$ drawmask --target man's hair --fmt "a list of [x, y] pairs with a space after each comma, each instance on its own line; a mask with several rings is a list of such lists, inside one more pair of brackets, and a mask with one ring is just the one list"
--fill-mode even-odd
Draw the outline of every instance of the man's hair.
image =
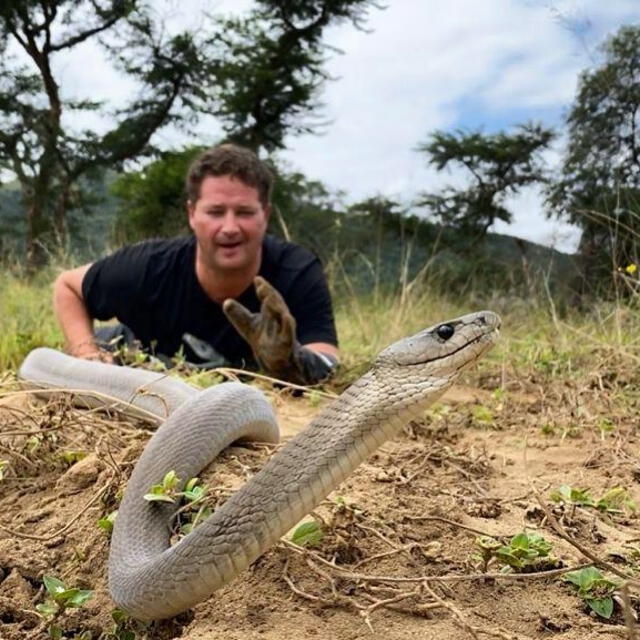
[[191, 203], [195, 203], [200, 195], [200, 188], [203, 181], [207, 176], [231, 176], [242, 181], [246, 185], [257, 189], [259, 198], [263, 207], [267, 207], [270, 202], [273, 183], [273, 176], [268, 168], [252, 150], [230, 143], [226, 143], [211, 148], [205, 151], [191, 164], [186, 177], [186, 185], [187, 197]]

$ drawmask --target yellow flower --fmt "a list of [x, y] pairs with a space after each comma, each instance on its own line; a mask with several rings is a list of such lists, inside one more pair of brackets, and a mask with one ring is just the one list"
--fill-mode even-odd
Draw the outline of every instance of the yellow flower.
[[625, 269], [626, 273], [630, 275], [632, 275], [636, 273], [638, 268], [636, 264], [634, 263], [630, 263]]

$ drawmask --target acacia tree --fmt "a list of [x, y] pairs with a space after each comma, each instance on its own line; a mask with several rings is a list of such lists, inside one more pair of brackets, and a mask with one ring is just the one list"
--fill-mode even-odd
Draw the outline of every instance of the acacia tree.
[[624, 26], [602, 45], [603, 60], [600, 65], [581, 74], [574, 103], [567, 117], [568, 141], [559, 178], [547, 190], [550, 212], [580, 226], [583, 230], [579, 250], [585, 259], [585, 273], [591, 280], [610, 274], [613, 267], [638, 260], [638, 241], [640, 227], [640, 26]]
[[511, 134], [501, 132], [489, 135], [478, 132], [457, 131], [453, 133], [437, 131], [430, 136], [429, 141], [419, 146], [418, 150], [427, 153], [430, 163], [440, 171], [451, 165], [464, 167], [470, 175], [471, 183], [463, 188], [447, 187], [440, 193], [424, 193], [419, 204], [424, 205], [440, 223], [469, 233], [477, 240], [483, 237], [496, 219], [510, 223], [513, 215], [504, 205], [504, 199], [524, 186], [543, 181], [545, 176], [540, 153], [547, 148], [554, 136], [552, 131], [536, 124], [524, 124]]
[[[0, 4], [0, 172], [15, 176], [19, 183], [27, 219], [27, 254], [30, 267], [44, 260], [44, 247], [53, 237], [64, 238], [66, 211], [80, 200], [79, 178], [104, 167], [118, 168], [124, 161], [150, 151], [149, 141], [154, 132], [167, 123], [181, 121], [203, 96], [205, 73], [197, 44], [191, 34], [185, 33], [171, 37], [163, 36], [161, 26], [154, 21], [145, 3], [137, 0], [19, 0]], [[135, 79], [140, 87], [136, 97], [125, 107], [111, 110], [112, 128], [101, 136], [90, 130], [81, 130], [72, 124], [84, 113], [100, 110], [105, 113], [109, 105], [86, 98], [64, 99], [54, 69], [54, 58], [81, 45], [93, 38], [103, 45], [120, 71]]]
[[322, 41], [327, 27], [348, 20], [357, 28], [361, 28], [370, 8], [379, 6], [371, 0], [257, 0], [257, 8], [246, 17], [220, 20], [211, 40], [217, 51], [212, 67], [216, 79], [215, 102], [210, 112], [221, 119], [228, 137], [257, 151], [264, 150], [268, 152], [283, 148], [285, 135], [297, 135], [314, 132], [323, 123], [318, 114], [318, 90], [328, 77], [324, 69], [329, 48]]

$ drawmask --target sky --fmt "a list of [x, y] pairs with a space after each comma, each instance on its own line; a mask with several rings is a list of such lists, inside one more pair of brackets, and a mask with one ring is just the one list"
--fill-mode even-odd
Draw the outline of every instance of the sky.
[[[326, 68], [333, 80], [325, 84], [319, 97], [323, 105], [321, 116], [328, 122], [321, 135], [307, 135], [286, 139], [287, 150], [280, 154], [290, 167], [326, 184], [332, 190], [345, 192], [344, 201], [348, 203], [379, 194], [411, 205], [423, 191], [436, 191], [448, 184], [463, 185], [465, 181], [464, 171], [436, 172], [416, 149], [434, 130], [480, 130], [487, 133], [510, 129], [529, 120], [560, 128], [575, 96], [579, 73], [599, 61], [598, 45], [623, 24], [638, 22], [638, 0], [421, 0], [386, 0], [386, 9], [371, 9], [363, 32], [346, 23], [327, 29], [325, 42], [343, 53], [331, 53]], [[67, 97], [105, 97], [122, 102], [136, 89], [109, 67], [98, 47], [89, 43], [79, 55], [60, 56], [54, 66]], [[568, 252], [575, 250], [580, 235], [576, 228], [546, 217], [541, 194], [533, 187], [508, 201], [514, 216], [513, 224], [496, 223], [491, 231], [515, 235]], [[156, 0], [166, 18], [169, 31], [201, 26], [203, 11], [233, 13], [246, 11], [251, 5], [251, 0]], [[215, 143], [222, 133], [218, 123], [208, 119], [187, 134], [165, 129], [152, 141], [167, 148], [184, 143]], [[565, 142], [561, 136], [544, 156], [552, 172], [559, 167]], [[86, 124], [100, 127], [100, 123], [86, 119]]]

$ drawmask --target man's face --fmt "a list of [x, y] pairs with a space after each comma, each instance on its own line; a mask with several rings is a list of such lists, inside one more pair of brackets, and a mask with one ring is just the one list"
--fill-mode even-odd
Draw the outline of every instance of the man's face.
[[216, 271], [241, 271], [259, 266], [262, 241], [266, 231], [269, 211], [261, 203], [256, 189], [231, 176], [208, 176], [201, 182], [199, 199], [194, 203], [189, 202], [188, 207], [189, 224], [196, 237], [198, 246], [198, 258], [210, 269]]

